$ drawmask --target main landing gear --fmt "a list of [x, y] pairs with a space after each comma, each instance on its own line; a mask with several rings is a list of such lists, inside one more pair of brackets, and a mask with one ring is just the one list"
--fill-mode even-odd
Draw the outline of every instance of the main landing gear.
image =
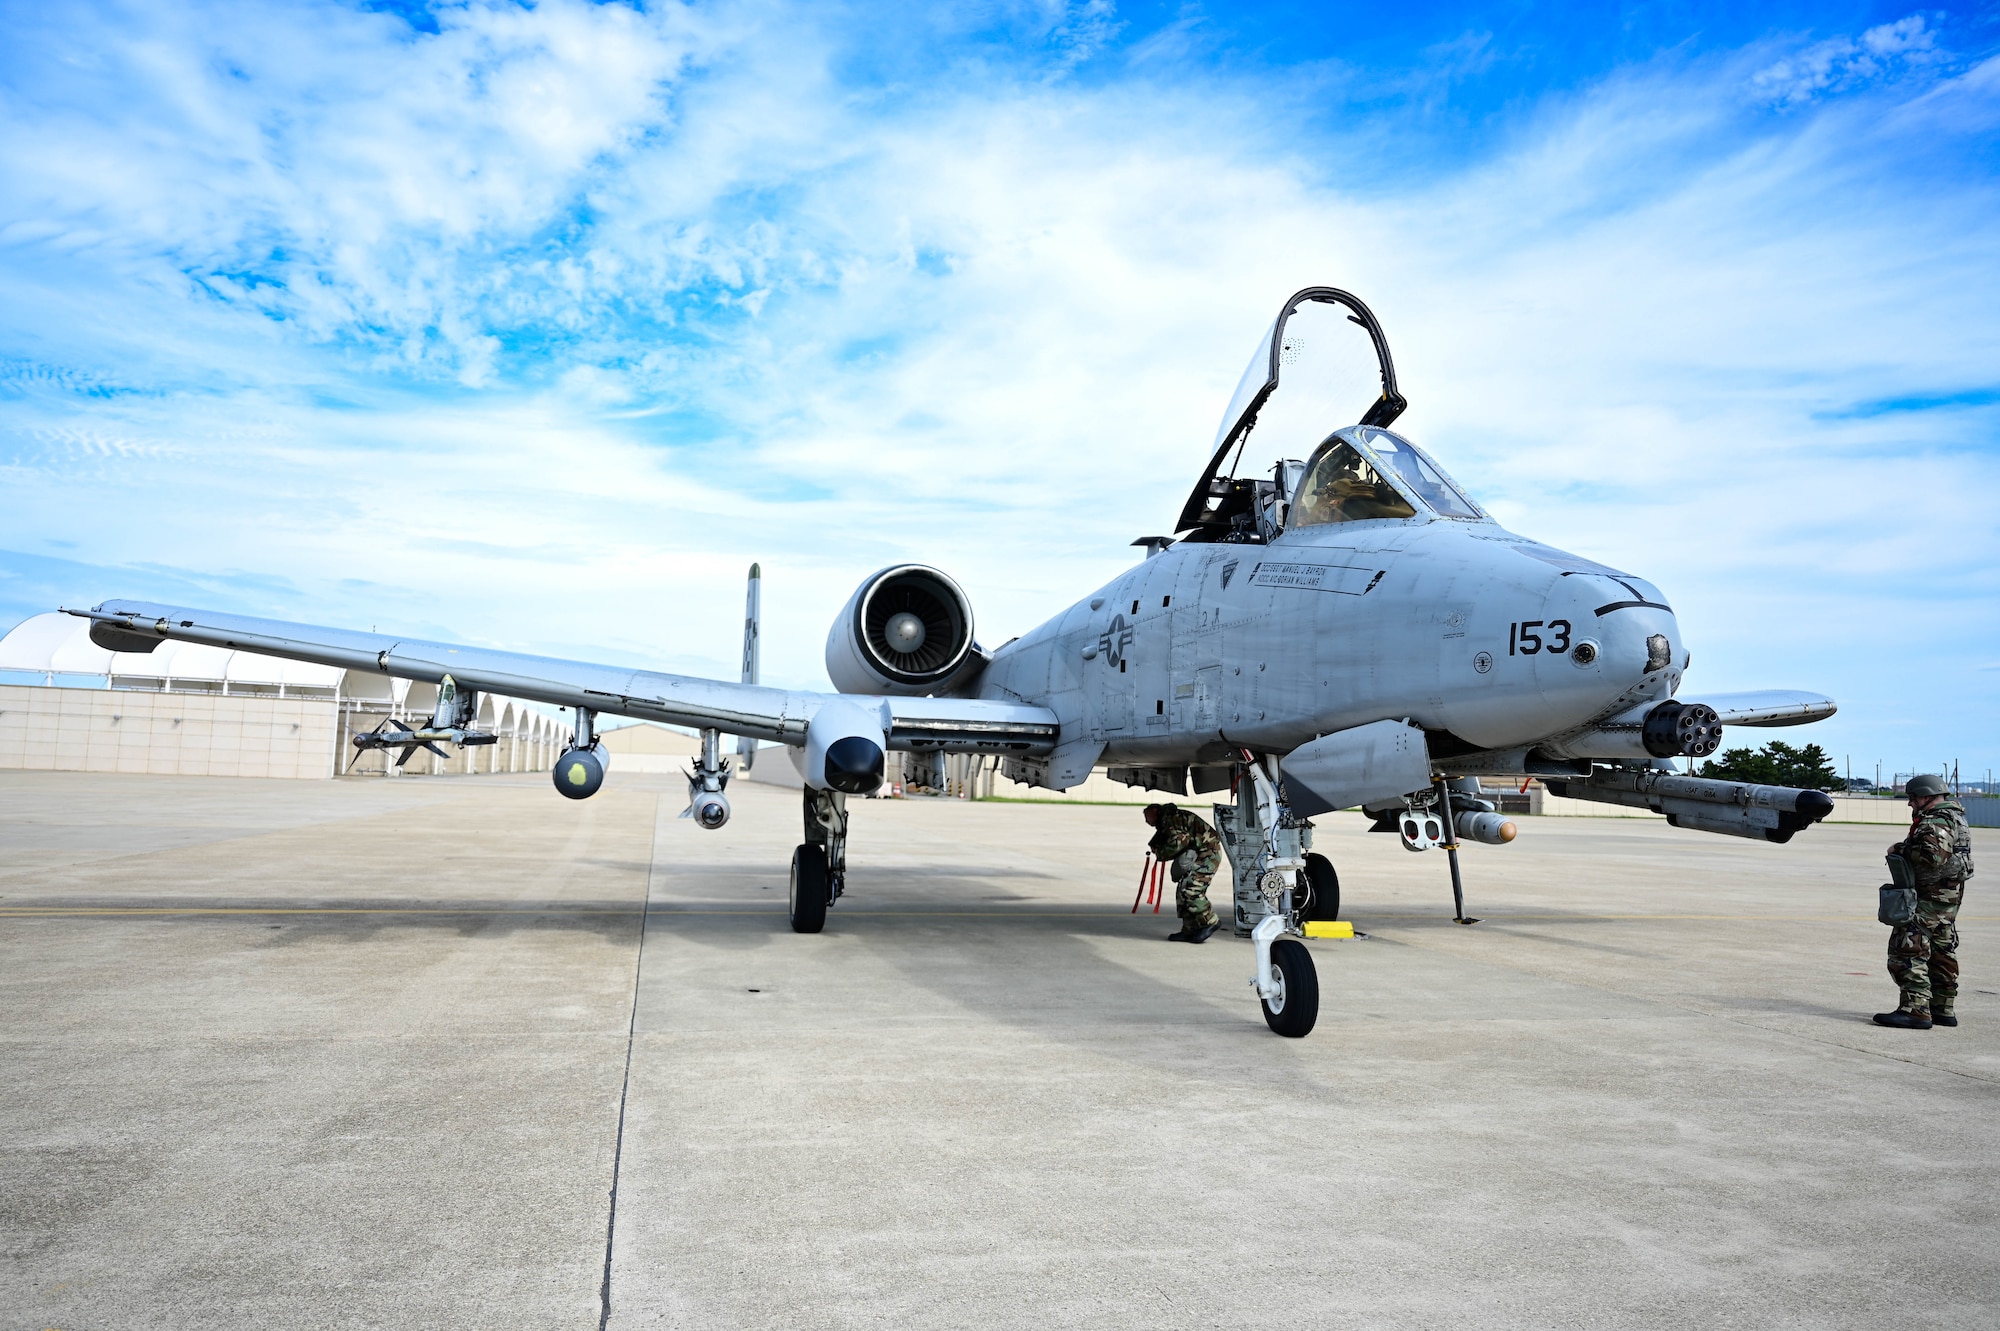
[[804, 792], [804, 842], [794, 852], [790, 877], [790, 923], [794, 932], [811, 934], [823, 931], [828, 907], [843, 894], [848, 816], [842, 792], [806, 788]]

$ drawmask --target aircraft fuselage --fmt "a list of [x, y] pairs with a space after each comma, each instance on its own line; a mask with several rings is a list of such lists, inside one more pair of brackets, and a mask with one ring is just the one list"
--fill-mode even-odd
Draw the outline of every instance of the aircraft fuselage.
[[1034, 702], [1058, 713], [1066, 736], [1082, 732], [1105, 743], [1102, 762], [1162, 765], [1223, 761], [1239, 747], [1282, 752], [1328, 732], [1400, 717], [1483, 750], [1527, 745], [1673, 691], [1688, 658], [1673, 613], [1650, 584], [1520, 537], [1492, 524], [1425, 516], [1293, 529], [1268, 543], [1182, 542], [1148, 558], [1060, 615], [998, 650], [981, 680], [980, 695]]

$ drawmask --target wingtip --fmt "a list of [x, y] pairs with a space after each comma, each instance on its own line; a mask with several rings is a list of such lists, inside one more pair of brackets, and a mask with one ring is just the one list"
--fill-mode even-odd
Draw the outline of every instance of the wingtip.
[[760, 565], [754, 561], [750, 566], [748, 576], [752, 579], [761, 579], [761, 574]]

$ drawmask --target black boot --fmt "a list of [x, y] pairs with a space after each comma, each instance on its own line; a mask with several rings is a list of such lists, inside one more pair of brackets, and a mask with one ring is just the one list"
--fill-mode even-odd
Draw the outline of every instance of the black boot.
[[1189, 934], [1185, 941], [1196, 944], [1205, 943], [1211, 935], [1215, 933], [1218, 927], [1218, 923], [1210, 923]]
[[1932, 1011], [1932, 1022], [1934, 1026], [1955, 1027], [1959, 1024], [1953, 1010], [1947, 1009], [1940, 1009]]
[[1927, 1030], [1932, 1028], [1933, 1020], [1928, 1011], [1920, 1009], [1915, 1010], [1899, 1008], [1892, 1012], [1874, 1014], [1873, 1021], [1878, 1025], [1900, 1029]]

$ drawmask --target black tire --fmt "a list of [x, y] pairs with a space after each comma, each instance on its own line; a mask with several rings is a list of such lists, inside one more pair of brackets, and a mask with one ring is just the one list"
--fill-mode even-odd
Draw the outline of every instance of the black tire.
[[829, 902], [829, 876], [824, 847], [804, 843], [795, 850], [790, 875], [790, 924], [795, 933], [815, 934], [823, 931]]
[[1327, 858], [1314, 852], [1305, 856], [1304, 872], [1310, 889], [1310, 898], [1300, 916], [1303, 921], [1331, 921], [1339, 918], [1340, 902], [1340, 887], [1337, 871]]
[[1280, 938], [1273, 942], [1271, 950], [1272, 966], [1279, 974], [1281, 989], [1274, 1008], [1272, 1000], [1260, 1000], [1267, 1023], [1274, 1032], [1288, 1038], [1302, 1038], [1315, 1027], [1319, 1006], [1319, 991], [1315, 967], [1309, 949], [1293, 938]]

